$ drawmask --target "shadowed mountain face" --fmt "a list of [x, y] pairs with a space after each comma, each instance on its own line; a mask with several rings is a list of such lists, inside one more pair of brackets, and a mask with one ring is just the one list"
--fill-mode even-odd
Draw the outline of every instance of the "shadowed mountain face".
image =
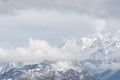
[[79, 72], [73, 69], [67, 69], [64, 71], [60, 71], [56, 70], [50, 65], [46, 65], [46, 66], [39, 64], [35, 64], [31, 65], [27, 65], [20, 68], [15, 68], [11, 69], [5, 73], [0, 76], [0, 80], [101, 80], [92, 75], [88, 73], [83, 71]]

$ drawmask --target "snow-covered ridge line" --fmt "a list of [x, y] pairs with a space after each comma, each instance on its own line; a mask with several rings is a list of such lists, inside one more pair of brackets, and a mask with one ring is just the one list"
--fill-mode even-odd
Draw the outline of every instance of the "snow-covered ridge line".
[[[108, 33], [109, 34], [99, 33], [86, 37], [78, 39], [74, 38], [68, 40], [60, 47], [51, 46], [50, 44], [44, 41], [31, 39], [29, 44], [28, 47], [20, 48], [18, 48], [9, 53], [11, 54], [8, 58], [8, 60], [11, 60], [10, 63], [5, 63], [0, 64], [0, 74], [2, 74], [6, 73], [15, 68], [15, 70], [18, 69], [23, 69], [22, 67], [27, 66], [25, 69], [30, 68], [34, 68], [35, 65], [39, 65], [38, 69], [36, 70], [41, 69], [41, 66], [50, 65], [48, 68], [50, 69], [49, 71], [53, 70], [56, 71], [61, 71], [65, 72], [66, 70], [73, 69], [73, 70], [81, 72], [82, 71], [86, 71], [100, 78], [103, 78], [103, 80], [109, 80], [110, 77], [115, 77], [115, 75], [119, 73], [120, 67], [119, 69], [120, 63], [120, 58], [119, 54], [120, 50], [120, 34], [119, 32], [114, 34]], [[6, 51], [2, 50], [1, 52], [5, 52], [5, 55], [2, 56], [4, 56], [7, 54]], [[109, 75], [104, 75], [104, 73], [109, 73]], [[14, 60], [9, 59], [9, 57], [12, 57]], [[15, 60], [17, 58], [20, 60]], [[51, 66], [52, 68], [49, 67]], [[19, 58], [18, 56], [19, 54]], [[11, 62], [12, 60], [12, 64]], [[13, 54], [15, 55], [12, 55]]]

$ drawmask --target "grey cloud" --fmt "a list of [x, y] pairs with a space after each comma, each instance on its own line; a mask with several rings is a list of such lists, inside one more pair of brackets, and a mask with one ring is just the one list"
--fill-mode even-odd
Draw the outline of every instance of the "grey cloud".
[[86, 14], [86, 15], [98, 17], [103, 18], [119, 18], [120, 11], [119, 6], [120, 8], [120, 1], [118, 0], [0, 0], [0, 13], [13, 13], [17, 11], [15, 10], [28, 9], [32, 9], [45, 10], [43, 9], [49, 10], [53, 9], [54, 10], [68, 11], [72, 11], [82, 14]]

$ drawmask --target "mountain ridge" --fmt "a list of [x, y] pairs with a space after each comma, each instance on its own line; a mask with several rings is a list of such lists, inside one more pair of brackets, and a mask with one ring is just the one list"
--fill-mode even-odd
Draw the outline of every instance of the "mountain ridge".
[[[16, 70], [17, 72], [18, 70], [19, 75], [25, 76], [22, 74], [28, 75], [29, 71], [35, 70], [40, 70], [43, 65], [45, 68], [49, 66], [48, 73], [49, 71], [53, 73], [54, 73], [54, 77], [55, 75], [54, 71], [62, 72], [61, 75], [62, 77], [66, 72], [67, 71], [71, 70], [69, 74], [73, 73], [71, 71], [75, 72], [79, 74], [80, 74], [83, 72], [87, 72], [91, 77], [95, 77], [96, 79], [94, 80], [100, 80], [98, 79], [107, 80], [118, 80], [120, 77], [119, 78], [120, 70], [119, 66], [120, 64], [120, 58], [119, 54], [120, 46], [120, 32], [117, 33], [113, 34], [109, 33], [107, 34], [101, 33], [97, 33], [97, 34], [82, 38], [78, 39], [74, 38], [68, 39], [70, 40], [65, 41], [64, 45], [62, 45], [59, 49], [60, 51], [64, 53], [68, 53], [73, 56], [71, 58], [71, 59], [66, 60], [62, 60], [54, 61], [46, 60], [31, 64], [25, 64], [24, 62], [16, 63], [18, 62], [12, 63], [0, 64], [0, 73], [1, 79], [9, 76], [5, 75], [9, 73], [10, 77], [11, 75], [15, 78], [14, 74], [10, 74], [13, 73], [17, 74]], [[70, 76], [66, 75], [68, 78], [67, 80], [73, 79], [72, 80], [76, 80], [74, 77], [74, 79], [68, 77]], [[79, 76], [78, 80], [82, 80]], [[70, 57], [68, 56], [63, 56], [66, 57]], [[40, 71], [39, 74], [42, 74]], [[36, 76], [33, 74], [32, 74], [32, 75]], [[43, 70], [44, 71], [47, 69]], [[82, 79], [85, 80], [87, 79]], [[12, 80], [14, 80], [13, 78]], [[58, 78], [57, 80], [59, 80]], [[60, 80], [62, 80], [61, 78]], [[37, 66], [37, 69], [36, 68]], [[109, 75], [106, 75], [107, 74]], [[43, 79], [43, 76], [42, 77]]]

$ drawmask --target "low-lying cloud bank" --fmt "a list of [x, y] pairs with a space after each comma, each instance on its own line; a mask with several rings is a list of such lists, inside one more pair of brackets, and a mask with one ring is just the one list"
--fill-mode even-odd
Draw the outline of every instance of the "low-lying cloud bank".
[[3, 62], [32, 62], [48, 60], [51, 61], [72, 61], [70, 60], [84, 61], [89, 59], [92, 60], [100, 60], [106, 63], [107, 62], [111, 62], [118, 61], [119, 63], [119, 58], [120, 58], [119, 54], [120, 46], [120, 38], [119, 34], [120, 34], [119, 32], [115, 34], [102, 34], [100, 33], [83, 38], [73, 38], [65, 40], [64, 39], [64, 44], [59, 47], [50, 45], [49, 43], [43, 40], [36, 40], [31, 38], [29, 41], [28, 45], [25, 47], [20, 47], [13, 49], [8, 49], [0, 48], [0, 61]]
[[[78, 56], [77, 54], [75, 55], [76, 50], [72, 50], [68, 52], [69, 51], [65, 50], [66, 49], [62, 47], [60, 48], [50, 45], [48, 42], [42, 40], [38, 40], [30, 39], [29, 42], [28, 46], [24, 47], [19, 47], [15, 49], [6, 49], [0, 48], [0, 61], [3, 62], [14, 62], [29, 61], [37, 61], [48, 60], [52, 61], [65, 60], [72, 60], [77, 58]], [[70, 47], [73, 48], [71, 47], [75, 47], [71, 45]]]

